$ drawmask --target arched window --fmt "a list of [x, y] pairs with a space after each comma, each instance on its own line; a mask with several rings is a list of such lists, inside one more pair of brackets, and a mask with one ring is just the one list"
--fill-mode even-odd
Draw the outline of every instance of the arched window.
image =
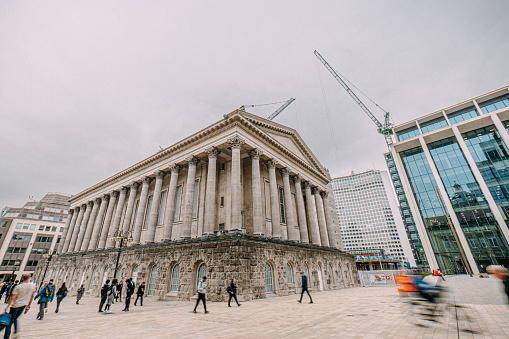
[[329, 283], [332, 284], [334, 283], [334, 279], [332, 267], [329, 263], [328, 270], [329, 268]]
[[304, 274], [307, 278], [308, 280], [308, 284], [310, 281], [310, 277], [308, 272], [308, 268], [306, 264], [303, 265], [303, 270]]
[[207, 265], [204, 263], [203, 263], [199, 266], [197, 274], [197, 280], [196, 285], [198, 285], [198, 282], [201, 281], [204, 276], [207, 276]]
[[173, 268], [171, 274], [170, 292], [177, 292], [179, 288], [179, 281], [180, 269], [179, 264], [176, 264]]
[[[133, 272], [131, 276], [134, 282], [136, 283], [137, 281], [138, 273], [139, 269], [139, 265], [137, 265], [133, 270]], [[119, 276], [120, 278], [120, 275]]]
[[292, 267], [288, 262], [286, 266], [287, 282], [289, 284], [293, 284], [293, 271]]
[[349, 279], [348, 278], [349, 274], [349, 265], [347, 262], [345, 272], [345, 278]]
[[268, 263], [266, 263], [265, 268], [265, 278], [266, 292], [269, 293], [273, 293], [274, 289], [273, 288], [273, 277], [272, 268], [270, 264]]
[[341, 264], [338, 265], [339, 269], [338, 271], [339, 279], [342, 279], [342, 269]]
[[95, 279], [95, 276], [97, 272], [97, 268], [96, 266], [93, 270], [90, 280], [89, 284], [88, 289], [90, 289], [94, 286], [93, 285]]
[[154, 294], [156, 280], [157, 272], [157, 264], [156, 266], [155, 264], [150, 273], [147, 291], [147, 296], [153, 296]]

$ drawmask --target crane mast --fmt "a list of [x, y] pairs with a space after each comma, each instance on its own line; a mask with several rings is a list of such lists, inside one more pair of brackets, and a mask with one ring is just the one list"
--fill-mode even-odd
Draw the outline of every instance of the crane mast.
[[393, 141], [391, 135], [393, 134], [392, 129], [392, 125], [390, 122], [389, 113], [385, 112], [383, 125], [371, 112], [357, 96], [350, 88], [341, 77], [320, 54], [320, 53], [315, 50], [314, 53], [316, 56], [333, 76], [353, 99], [361, 108], [375, 124], [379, 133], [384, 135], [387, 145], [392, 145]]
[[287, 101], [273, 113], [266, 119], [271, 120], [272, 120], [277, 116], [285, 109], [294, 101], [296, 100], [295, 98], [291, 98]]

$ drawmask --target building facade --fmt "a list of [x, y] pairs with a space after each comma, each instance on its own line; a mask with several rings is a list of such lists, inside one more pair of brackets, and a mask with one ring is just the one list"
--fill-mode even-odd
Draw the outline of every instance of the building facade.
[[509, 89], [505, 87], [394, 127], [397, 140], [391, 147], [391, 153], [400, 177], [426, 257], [431, 268], [439, 268], [446, 273], [474, 273], [485, 272], [486, 267], [491, 264], [509, 265], [508, 227], [509, 207], [509, 135], [507, 129], [509, 125]]
[[45, 262], [44, 255], [52, 253], [60, 243], [61, 237], [64, 232], [70, 205], [68, 200], [71, 196], [55, 193], [48, 193], [39, 201], [28, 201], [22, 208], [4, 207], [0, 214], [0, 279], [4, 281], [12, 279], [13, 270], [17, 278], [26, 273], [33, 273], [37, 265]]
[[[294, 271], [303, 267], [307, 256], [310, 276], [320, 267], [319, 281], [325, 282], [327, 273], [337, 274], [335, 281], [340, 282], [337, 268], [353, 265], [353, 257], [339, 251], [342, 247], [340, 231], [329, 186], [330, 177], [295, 130], [237, 109], [218, 122], [72, 197], [68, 227], [59, 246], [60, 257], [52, 264], [52, 273], [58, 280], [71, 279], [73, 287], [85, 282], [92, 294], [97, 294], [101, 281], [113, 276], [117, 242], [115, 235], [127, 233], [132, 239], [120, 260], [121, 270], [117, 277], [124, 279], [133, 275], [148, 282], [149, 293], [159, 298], [175, 297], [179, 299], [186, 299], [195, 292], [194, 282], [207, 272], [212, 291], [217, 286], [218, 295], [210, 298], [222, 298], [225, 275], [237, 274], [240, 285], [251, 286], [256, 290], [277, 291], [284, 294], [288, 287], [282, 278], [277, 281], [273, 272], [291, 267]], [[255, 238], [245, 238], [242, 246], [251, 247], [253, 253], [259, 251], [263, 255], [245, 259], [238, 272], [234, 265], [224, 265], [225, 261], [241, 262], [234, 252], [212, 249], [227, 246], [229, 240], [222, 235], [232, 233]], [[292, 259], [283, 264], [286, 251], [291, 248], [301, 248]], [[245, 298], [254, 298], [260, 295], [246, 290]], [[262, 272], [266, 275], [264, 279], [254, 279]], [[356, 274], [348, 275], [355, 284]], [[181, 258], [196, 258], [191, 263]]]
[[332, 186], [345, 251], [363, 251], [377, 249], [382, 249], [387, 258], [404, 263], [409, 263], [412, 268], [416, 265], [405, 230], [392, 185], [387, 172], [378, 170], [369, 170], [364, 172], [332, 179]]

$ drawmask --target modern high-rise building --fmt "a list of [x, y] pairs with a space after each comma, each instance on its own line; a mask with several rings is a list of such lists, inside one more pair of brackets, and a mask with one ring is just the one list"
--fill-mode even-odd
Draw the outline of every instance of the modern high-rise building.
[[474, 273], [485, 272], [486, 267], [491, 264], [509, 265], [509, 147], [509, 88], [505, 87], [394, 127], [396, 141], [391, 147], [391, 154], [399, 176], [426, 258], [431, 268], [439, 268], [446, 273]]
[[364, 172], [332, 179], [332, 185], [344, 247], [346, 251], [351, 251], [383, 249], [386, 257], [396, 259], [401, 262], [407, 262], [415, 268], [416, 263], [409, 244], [393, 188], [387, 172], [378, 170], [369, 170]]
[[70, 204], [68, 200], [71, 196], [55, 193], [48, 193], [39, 201], [28, 201], [22, 208], [4, 207], [0, 213], [0, 280], [11, 280], [13, 272], [18, 279], [21, 274], [33, 272], [38, 264], [43, 260], [43, 256], [52, 252], [59, 242], [64, 230]]

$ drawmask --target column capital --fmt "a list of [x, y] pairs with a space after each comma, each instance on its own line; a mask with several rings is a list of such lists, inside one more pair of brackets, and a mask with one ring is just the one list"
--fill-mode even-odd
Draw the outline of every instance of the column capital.
[[263, 154], [263, 151], [257, 147], [249, 152], [249, 154], [252, 159], [259, 160], [261, 155]]
[[322, 198], [322, 199], [326, 199], [328, 195], [329, 194], [325, 191], [321, 191], [320, 194]]
[[146, 177], [148, 176], [144, 177], [142, 181], [143, 185], [150, 185], [151, 181], [152, 183], [152, 178], [150, 177]]
[[276, 168], [276, 166], [278, 163], [278, 161], [274, 158], [267, 161], [267, 167], [270, 168]]
[[117, 191], [112, 191], [110, 194], [110, 196], [114, 198], [118, 198], [119, 194], [119, 192]]
[[287, 168], [284, 168], [280, 169], [280, 172], [283, 177], [289, 177], [290, 172], [289, 171]]
[[170, 165], [169, 168], [171, 172], [172, 173], [176, 173], [178, 174], [182, 168], [183, 167], [174, 163]]
[[139, 188], [138, 187], [141, 185], [137, 182], [133, 182], [130, 184], [130, 188], [135, 190]]
[[91, 207], [92, 207], [94, 203], [94, 201], [90, 201], [86, 204]]
[[227, 141], [231, 148], [241, 148], [244, 143], [245, 145], [245, 140], [239, 136], [236, 135], [228, 139]]
[[312, 193], [316, 195], [318, 195], [320, 192], [319, 188], [317, 187], [312, 187]]
[[192, 155], [188, 157], [184, 160], [189, 164], [187, 165], [192, 165], [196, 166], [199, 161], [200, 160]]
[[129, 189], [130, 188], [124, 187], [122, 187], [121, 190], [121, 194], [127, 194], [127, 193]]
[[307, 181], [303, 183], [305, 189], [311, 188], [311, 186], [309, 182]]
[[69, 215], [75, 214], [74, 213], [75, 208], [70, 208], [68, 212], [68, 216]]
[[156, 179], [163, 179], [165, 176], [166, 174], [167, 173], [161, 170], [155, 172]]
[[302, 178], [300, 174], [296, 174], [296, 175], [291, 176], [292, 181], [295, 183], [300, 183]]
[[94, 199], [95, 204], [100, 204], [102, 200], [102, 199], [98, 197], [99, 198]]
[[205, 148], [205, 152], [210, 160], [210, 158], [216, 158], [220, 152], [220, 150], [214, 147], [210, 147], [206, 149]]
[[110, 197], [109, 195], [103, 195], [102, 197], [102, 201], [105, 202], [109, 201]]

